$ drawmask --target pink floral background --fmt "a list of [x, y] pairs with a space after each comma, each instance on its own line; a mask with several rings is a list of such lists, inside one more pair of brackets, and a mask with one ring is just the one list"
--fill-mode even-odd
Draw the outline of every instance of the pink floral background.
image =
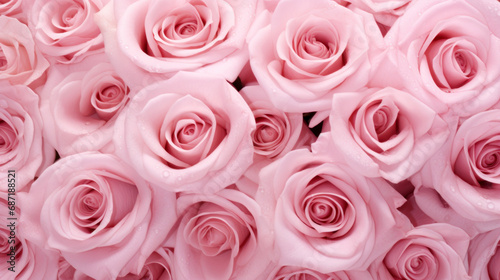
[[16, 0], [0, 0], [0, 279], [195, 280], [500, 280], [500, 2], [491, 0]]

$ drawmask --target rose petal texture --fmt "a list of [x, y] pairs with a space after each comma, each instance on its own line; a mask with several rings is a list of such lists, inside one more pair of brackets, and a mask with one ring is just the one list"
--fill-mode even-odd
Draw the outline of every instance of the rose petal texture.
[[112, 279], [130, 273], [139, 274], [147, 258], [162, 244], [177, 218], [175, 210], [175, 195], [150, 185], [115, 156], [95, 153], [82, 153], [63, 158], [47, 169], [33, 184], [29, 193], [18, 193], [19, 204], [23, 210], [19, 225], [28, 240], [49, 250], [58, 250], [68, 263], [83, 273], [97, 279]]
[[391, 88], [378, 89], [371, 89], [363, 93], [339, 93], [334, 96], [329, 120], [331, 128], [330, 138], [321, 141], [330, 141], [343, 156], [348, 164], [364, 175], [370, 177], [382, 177], [394, 183], [398, 183], [408, 178], [419, 170], [432, 155], [443, 145], [449, 134], [447, 123], [434, 111], [409, 93]]
[[[145, 279], [158, 280], [171, 280], [176, 279], [173, 275], [173, 252], [168, 248], [159, 247], [146, 260], [139, 274], [130, 273], [124, 276], [116, 278], [116, 280], [141, 280]], [[78, 271], [63, 259], [59, 260], [59, 266], [58, 279], [88, 280], [94, 280], [89, 276], [84, 274], [80, 271]]]
[[389, 249], [410, 227], [409, 221], [395, 209], [404, 203], [404, 198], [381, 179], [368, 179], [360, 175], [341, 162], [334, 162], [320, 148], [313, 146], [314, 154], [305, 149], [295, 150], [264, 168], [260, 173], [261, 183], [256, 199], [264, 210], [264, 216], [274, 227], [274, 242], [279, 254], [278, 265], [303, 267], [323, 273], [344, 270], [364, 270], [377, 257]]
[[[12, 211], [10, 208], [15, 200], [16, 196], [9, 196], [8, 201], [4, 197], [0, 198], [0, 220], [4, 226], [0, 227], [0, 269], [3, 273], [0, 279], [9, 280], [51, 279], [55, 279], [57, 271], [57, 261], [58, 255], [55, 251], [44, 250], [25, 239], [23, 234], [19, 230], [17, 221], [11, 218], [18, 218], [20, 214], [20, 208], [16, 205], [16, 210]], [[11, 210], [15, 215], [10, 215]], [[13, 253], [11, 248], [15, 248]]]
[[269, 263], [268, 247], [266, 247], [269, 232], [262, 220], [260, 207], [253, 199], [231, 187], [223, 190], [213, 195], [190, 194], [178, 197], [179, 213], [184, 213], [177, 232], [177, 239], [175, 245], [175, 262], [178, 279], [183, 280], [193, 279], [218, 280], [238, 279], [245, 280], [257, 279], [256, 276], [261, 274]]
[[24, 9], [28, 15], [28, 25], [38, 46], [43, 53], [51, 60], [52, 64], [58, 63], [69, 64], [81, 61], [85, 56], [102, 51], [103, 46], [103, 38], [97, 25], [94, 20], [94, 14], [98, 12], [109, 0], [59, 0], [55, 1], [49, 0], [23, 0]]
[[0, 18], [0, 28], [2, 31], [0, 34], [0, 80], [8, 81], [12, 84], [22, 84], [35, 87], [43, 81], [43, 74], [49, 66], [48, 62], [43, 56], [34, 42], [28, 27], [16, 19], [2, 15]]
[[469, 236], [462, 230], [448, 224], [441, 224], [430, 224], [418, 227], [408, 232], [405, 238], [401, 239], [393, 246], [389, 252], [374, 262], [370, 268], [375, 279], [385, 280], [394, 279], [416, 280], [453, 279], [471, 279], [467, 272], [465, 265], [465, 259], [469, 242]]
[[22, 8], [22, 4], [23, 0], [7, 0], [0, 3], [0, 15], [3, 15], [15, 18], [24, 23], [26, 23], [26, 21], [24, 13]]
[[369, 13], [373, 14], [377, 22], [385, 27], [390, 28], [399, 17], [405, 13], [407, 7], [411, 1], [411, 0], [350, 0], [344, 0], [349, 3], [349, 9], [361, 9]]
[[500, 65], [496, 62], [500, 61], [500, 55], [497, 51], [500, 47], [500, 32], [493, 27], [499, 25], [499, 19], [493, 7], [500, 8], [500, 4], [496, 1], [470, 1], [462, 0], [458, 1], [446, 0], [433, 1], [423, 0], [410, 5], [405, 13], [394, 25], [385, 37], [389, 46], [388, 60], [394, 64], [404, 81], [405, 86], [413, 94], [440, 113], [445, 113], [461, 116], [469, 116], [486, 109], [497, 103], [500, 98], [497, 93], [500, 87]]
[[369, 280], [373, 279], [370, 274], [366, 271], [341, 271], [325, 274], [306, 268], [286, 266], [281, 267], [277, 267], [269, 276], [266, 280], [300, 280], [298, 279], [317, 280]]
[[53, 162], [55, 156], [54, 149], [48, 145], [42, 136], [42, 120], [38, 106], [39, 98], [30, 88], [22, 85], [11, 85], [6, 82], [0, 82], [0, 170], [3, 170], [0, 174], [1, 192], [6, 193], [8, 189], [8, 175], [7, 170], [15, 170], [16, 176], [16, 192], [22, 190], [44, 169]]
[[417, 202], [427, 215], [438, 221], [451, 223], [460, 227], [465, 230], [471, 235], [491, 230], [497, 227], [500, 220], [500, 205], [499, 176], [497, 172], [499, 148], [497, 139], [500, 134], [499, 124], [500, 116], [500, 110], [491, 110], [477, 114], [463, 122], [458, 128], [455, 135], [436, 153], [412, 180], [417, 189], [415, 194]]
[[58, 152], [62, 156], [88, 151], [111, 151], [114, 124], [118, 115], [129, 100], [129, 88], [114, 70], [111, 64], [107, 62], [105, 55], [97, 55], [92, 57], [88, 57], [74, 67], [68, 67], [64, 65], [53, 66], [49, 72], [47, 82], [40, 93], [41, 99], [40, 107], [45, 125], [44, 136]]
[[308, 142], [312, 142], [315, 138], [304, 122], [302, 114], [298, 113], [286, 113], [277, 109], [271, 104], [267, 95], [262, 87], [258, 85], [251, 85], [243, 88], [240, 92], [251, 109], [255, 119], [256, 124], [256, 128], [252, 135], [253, 142], [255, 149], [255, 154], [261, 156], [271, 159], [279, 157], [284, 155], [296, 147]]
[[303, 113], [330, 110], [332, 94], [339, 91], [357, 90], [366, 84], [370, 75], [370, 57], [378, 52], [378, 47], [382, 42], [382, 37], [374, 20], [367, 14], [359, 15], [329, 0], [300, 1], [295, 0], [286, 0], [280, 2], [271, 17], [270, 24], [256, 32], [249, 42], [250, 61], [252, 69], [259, 83], [266, 91], [270, 99], [275, 107], [286, 112], [294, 112]]
[[256, 0], [243, 1], [207, 0], [179, 0], [171, 1], [167, 6], [162, 0], [141, 0], [139, 1], [111, 1], [104, 11], [100, 12], [97, 20], [104, 35], [106, 46], [106, 51], [120, 76], [133, 87], [147, 85], [149, 80], [159, 80], [171, 77], [179, 71], [188, 71], [208, 73], [222, 77], [233, 82], [249, 58], [245, 45], [245, 38], [254, 17], [256, 6]]
[[499, 263], [500, 257], [500, 229], [497, 229], [481, 234], [472, 239], [470, 245], [468, 252], [468, 261], [470, 272], [472, 279], [483, 280], [496, 280], [500, 279]]
[[255, 124], [251, 110], [236, 90], [223, 79], [203, 74], [181, 72], [170, 79], [146, 87], [135, 95], [116, 123], [114, 141], [117, 153], [133, 166], [146, 179], [166, 189], [174, 191], [188, 191], [213, 193], [235, 182], [251, 164], [254, 151], [251, 137]]

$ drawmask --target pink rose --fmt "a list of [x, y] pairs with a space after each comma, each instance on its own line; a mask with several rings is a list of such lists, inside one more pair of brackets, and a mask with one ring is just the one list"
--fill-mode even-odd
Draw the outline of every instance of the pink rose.
[[395, 241], [402, 237], [411, 224], [395, 209], [404, 202], [404, 198], [381, 179], [368, 179], [360, 175], [341, 162], [334, 162], [325, 153], [324, 147], [313, 146], [314, 154], [305, 149], [294, 150], [263, 169], [260, 174], [260, 189], [257, 194], [257, 200], [264, 210], [264, 215], [274, 227], [274, 241], [279, 252], [279, 265], [296, 266], [303, 267], [323, 273], [329, 273], [333, 271], [358, 269], [362, 270], [367, 268], [371, 261], [390, 248]]
[[175, 194], [149, 185], [129, 167], [114, 156], [94, 153], [82, 153], [63, 158], [48, 168], [33, 184], [29, 193], [19, 193], [19, 204], [23, 210], [20, 222], [20, 226], [27, 239], [36, 244], [49, 250], [58, 250], [68, 263], [83, 273], [98, 279], [112, 279], [130, 273], [138, 274], [151, 253], [162, 244], [177, 218], [175, 210]]
[[499, 267], [500, 259], [500, 228], [478, 235], [471, 241], [468, 252], [468, 260], [470, 272], [472, 279], [479, 280], [500, 280], [500, 265]]
[[175, 265], [179, 280], [203, 279], [208, 280], [255, 280], [257, 275], [261, 274], [268, 264], [268, 248], [264, 246], [268, 237], [268, 231], [263, 228], [259, 206], [254, 200], [242, 193], [233, 189], [225, 189], [213, 195], [190, 194], [182, 196], [178, 199], [179, 211], [183, 216], [178, 229], [175, 247]]
[[[19, 206], [16, 200], [18, 196], [8, 196], [11, 197], [7, 200], [3, 193], [0, 202], [0, 222], [3, 224], [0, 228], [0, 269], [2, 272], [1, 280], [34, 280], [55, 279], [57, 271], [57, 253], [52, 251], [42, 249], [25, 239], [24, 234], [19, 229], [19, 224], [18, 220], [12, 220], [12, 218], [19, 218], [20, 213]], [[10, 215], [10, 208], [13, 201], [15, 205], [14, 215]]]
[[39, 98], [30, 88], [20, 85], [13, 86], [3, 81], [0, 85], [0, 168], [2, 171], [0, 174], [0, 190], [4, 193], [8, 191], [8, 174], [7, 170], [15, 170], [16, 192], [21, 190], [37, 176], [46, 167], [51, 164], [55, 156], [54, 150], [47, 143], [42, 136], [42, 119], [38, 107]]
[[28, 14], [28, 24], [38, 46], [45, 55], [55, 62], [67, 64], [81, 61], [85, 56], [101, 51], [103, 47], [103, 38], [98, 27], [94, 21], [94, 14], [98, 12], [105, 4], [109, 0], [59, 0], [55, 1], [47, 0], [23, 0], [24, 9]]
[[370, 268], [375, 279], [386, 280], [392, 279], [419, 280], [429, 280], [452, 279], [456, 280], [465, 279], [471, 279], [468, 274], [464, 263], [468, 245], [469, 245], [469, 236], [463, 231], [455, 227], [448, 224], [430, 224], [418, 227], [408, 232], [405, 238], [398, 241], [386, 254], [375, 261]]
[[497, 93], [500, 88], [500, 55], [497, 51], [500, 47], [500, 32], [493, 27], [498, 25], [498, 16], [491, 6], [500, 7], [500, 2], [487, 0], [471, 1], [461, 0], [457, 1], [447, 0], [420, 0], [409, 6], [404, 15], [394, 24], [389, 32], [385, 37], [390, 49], [387, 60], [392, 62], [403, 79], [406, 87], [416, 96], [440, 113], [449, 113], [461, 116], [469, 116], [486, 109], [497, 103], [500, 97]]
[[240, 92], [247, 102], [254, 116], [256, 124], [256, 128], [252, 135], [253, 142], [256, 154], [270, 159], [279, 157], [286, 154], [296, 146], [307, 142], [311, 142], [315, 137], [304, 122], [302, 114], [298, 113], [286, 113], [277, 109], [269, 103], [269, 99], [263, 88], [257, 85], [251, 85], [243, 88]]
[[499, 173], [500, 159], [500, 131], [499, 127], [500, 121], [500, 110], [492, 110], [480, 113], [468, 119], [461, 124], [455, 134], [436, 155], [431, 158], [422, 169], [412, 180], [417, 189], [415, 193], [417, 203], [427, 215], [438, 221], [451, 223], [460, 227], [472, 235], [498, 227], [500, 220], [500, 177]]
[[172, 1], [167, 5], [162, 0], [142, 0], [138, 1], [112, 1], [100, 15], [98, 20], [106, 41], [106, 50], [120, 75], [132, 86], [141, 85], [150, 77], [161, 79], [169, 78], [179, 71], [194, 71], [214, 74], [232, 81], [236, 79], [237, 75], [248, 60], [248, 56], [245, 46], [245, 39], [255, 13], [256, 1], [180, 0]]
[[356, 90], [363, 87], [368, 82], [370, 67], [370, 52], [377, 53], [377, 47], [382, 41], [381, 35], [369, 30], [378, 30], [375, 22], [366, 15], [361, 16], [339, 5], [331, 0], [302, 1], [298, 0], [286, 0], [279, 3], [270, 20], [270, 24], [256, 32], [249, 42], [250, 61], [252, 69], [259, 83], [266, 91], [270, 99], [275, 107], [287, 112], [312, 112], [329, 110], [333, 92]]
[[114, 140], [118, 154], [133, 166], [147, 180], [167, 189], [176, 191], [215, 192], [235, 182], [251, 164], [254, 151], [251, 136], [255, 123], [251, 110], [235, 89], [223, 79], [202, 74], [181, 72], [170, 79], [148, 86], [136, 94], [116, 123]]
[[103, 150], [111, 145], [115, 120], [129, 99], [129, 90], [123, 81], [115, 72], [111, 65], [106, 62], [105, 56], [96, 56], [87, 58], [74, 68], [63, 65], [54, 66], [49, 73], [47, 82], [41, 92], [41, 110], [45, 125], [44, 132], [45, 138], [54, 146], [61, 156], [65, 156], [79, 152]]
[[267, 280], [299, 280], [303, 279], [312, 280], [368, 280], [372, 279], [371, 275], [366, 271], [339, 271], [325, 274], [305, 268], [285, 266], [283, 267], [278, 267], [275, 271], [270, 274]]
[[50, 65], [40, 52], [34, 42], [30, 32], [27, 26], [16, 19], [4, 16], [0, 16], [0, 28], [2, 31], [0, 35], [0, 80], [4, 80], [8, 81], [12, 84], [20, 84], [36, 86], [42, 81], [44, 72]]
[[334, 96], [329, 120], [331, 128], [330, 137], [321, 141], [329, 141], [337, 147], [336, 151], [343, 155], [347, 163], [364, 175], [370, 177], [382, 177], [394, 183], [401, 182], [417, 172], [430, 157], [442, 146], [449, 134], [447, 123], [439, 117], [437, 113], [420, 101], [406, 92], [390, 88], [368, 90], [365, 94], [356, 93], [339, 93]]

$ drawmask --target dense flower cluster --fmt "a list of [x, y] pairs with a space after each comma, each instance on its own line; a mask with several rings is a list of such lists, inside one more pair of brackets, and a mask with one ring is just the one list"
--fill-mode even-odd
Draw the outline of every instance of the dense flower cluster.
[[195, 280], [466, 280], [500, 280], [500, 18], [500, 2], [491, 0], [9, 0], [0, 2], [0, 252], [0, 279]]

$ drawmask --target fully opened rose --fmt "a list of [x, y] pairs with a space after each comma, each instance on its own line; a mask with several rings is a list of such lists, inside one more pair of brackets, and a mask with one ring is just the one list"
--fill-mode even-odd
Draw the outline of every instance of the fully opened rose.
[[497, 62], [500, 58], [496, 50], [500, 47], [500, 33], [494, 31], [490, 26], [497, 24], [498, 15], [491, 10], [486, 8], [486, 1], [444, 1], [415, 1], [415, 5], [409, 5], [410, 12], [405, 13], [395, 24], [386, 36], [388, 43], [393, 45], [398, 52], [395, 56], [396, 66], [404, 76], [406, 86], [418, 97], [441, 113], [450, 110], [456, 115], [468, 116], [489, 108], [500, 99], [496, 93], [500, 86], [500, 67]]
[[[146, 180], [166, 189], [176, 191], [191, 191], [214, 192], [236, 181], [251, 163], [253, 155], [253, 146], [251, 136], [255, 123], [250, 109], [243, 99], [226, 81], [216, 77], [205, 75], [182, 72], [171, 79], [146, 87], [133, 98], [115, 127], [115, 142], [117, 153], [137, 169]], [[224, 105], [231, 102], [231, 106]]]
[[[264, 214], [274, 223], [275, 241], [277, 249], [281, 253], [278, 263], [283, 265], [298, 266], [305, 265], [322, 273], [327, 273], [344, 269], [366, 269], [370, 262], [390, 247], [392, 242], [403, 234], [404, 229], [408, 226], [407, 222], [398, 215], [396, 209], [404, 199], [384, 182], [379, 180], [370, 180], [354, 172], [346, 166], [332, 161], [318, 147], [318, 154], [314, 154], [304, 149], [296, 150], [267, 167], [261, 172], [262, 190], [257, 197], [262, 206], [274, 212]], [[384, 218], [384, 223], [376, 222]], [[382, 242], [375, 242], [375, 240], [385, 240]]]
[[30, 193], [21, 197], [21, 202], [24, 212], [21, 223], [26, 238], [38, 246], [59, 252], [70, 264], [87, 275], [99, 279], [113, 279], [131, 272], [139, 273], [147, 257], [163, 242], [176, 220], [175, 195], [149, 184], [115, 156], [96, 153], [82, 153], [65, 158], [49, 168], [31, 187]]
[[89, 280], [473, 280], [500, 279], [500, 0], [1, 0], [0, 5], [0, 221], [0, 279]]
[[288, 112], [311, 112], [329, 109], [332, 91], [355, 90], [364, 86], [368, 80], [369, 74], [369, 42], [383, 39], [379, 36], [369, 36], [364, 32], [372, 26], [376, 29], [376, 24], [369, 19], [354, 13], [332, 1], [325, 0], [305, 1], [288, 0], [280, 2], [270, 20], [270, 24], [257, 32], [251, 40], [249, 45], [251, 66], [257, 80], [266, 91], [275, 107]]
[[[500, 110], [492, 110], [477, 114], [463, 122], [458, 128], [455, 135], [450, 139], [449, 144], [442, 148], [424, 167], [413, 180], [418, 189], [416, 198], [419, 204], [434, 204], [434, 206], [422, 208], [425, 212], [436, 220], [445, 221], [444, 212], [433, 198], [436, 191], [451, 211], [451, 217], [456, 219], [453, 223], [473, 234], [490, 230], [496, 228], [499, 218], [499, 198], [498, 179], [499, 153], [498, 138], [500, 134], [499, 125]], [[470, 221], [477, 221], [471, 225]]]

